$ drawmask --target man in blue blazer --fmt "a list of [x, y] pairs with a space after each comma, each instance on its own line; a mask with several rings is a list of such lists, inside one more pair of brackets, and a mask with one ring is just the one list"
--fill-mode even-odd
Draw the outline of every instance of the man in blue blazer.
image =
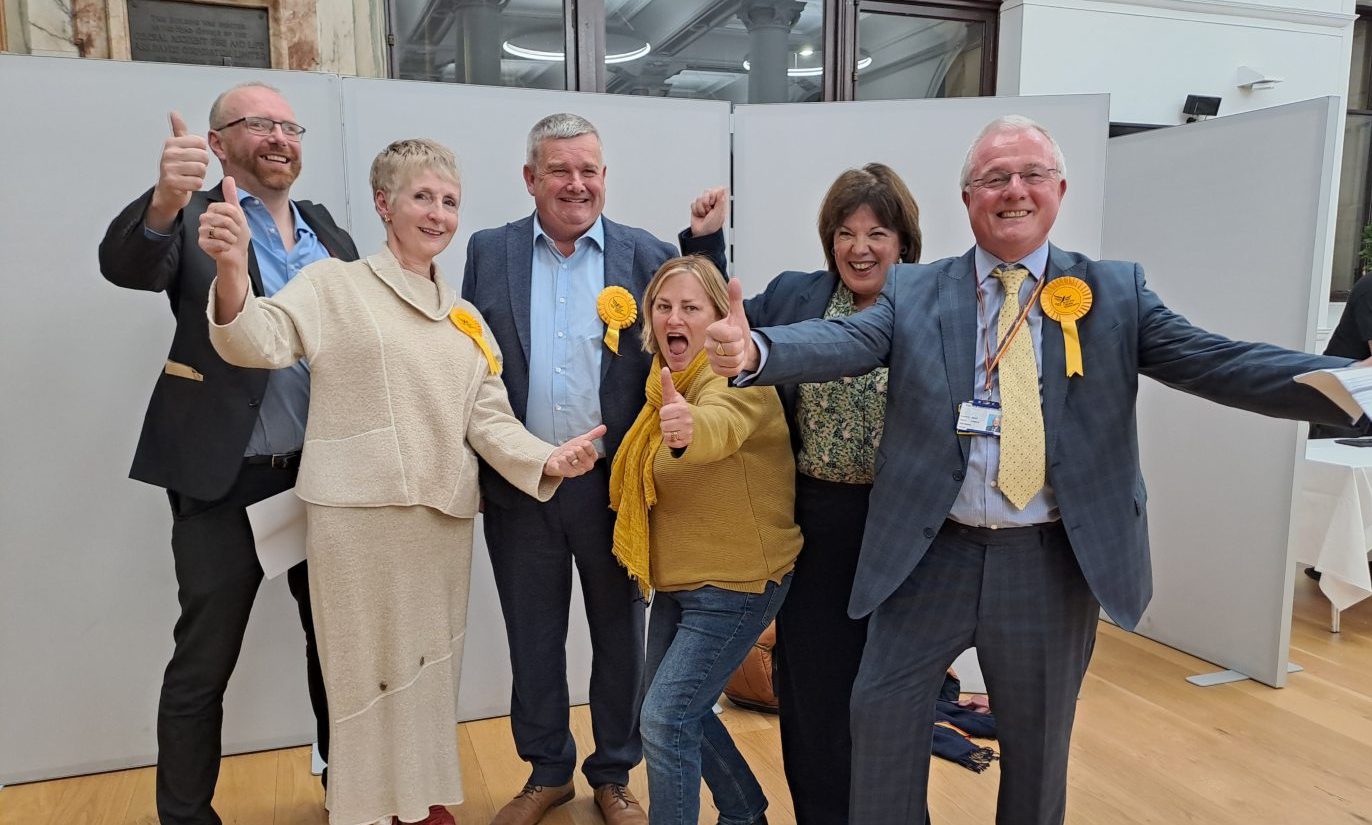
[[[677, 251], [642, 229], [621, 225], [603, 217], [606, 172], [598, 132], [584, 117], [565, 113], [546, 116], [530, 130], [523, 176], [536, 205], [534, 215], [473, 235], [468, 248], [462, 293], [485, 317], [504, 355], [503, 376], [514, 412], [533, 433], [548, 441], [584, 422], [604, 423], [608, 431], [597, 447], [604, 459], [592, 472], [563, 484], [551, 501], [542, 504], [521, 493], [483, 465], [484, 528], [507, 631], [513, 675], [511, 723], [519, 755], [533, 767], [525, 789], [497, 814], [491, 825], [533, 825], [552, 807], [572, 799], [576, 752], [570, 728], [565, 651], [574, 560], [580, 580], [594, 652], [589, 694], [595, 749], [581, 766], [608, 825], [646, 825], [646, 815], [627, 789], [629, 770], [642, 759], [638, 725], [644, 663], [644, 606], [633, 583], [612, 555], [613, 515], [609, 509], [608, 483], [610, 459], [641, 408], [651, 359], [642, 348], [638, 328], [622, 311], [637, 304], [656, 269]], [[679, 237], [683, 254], [707, 254], [723, 272], [726, 266], [722, 227], [727, 211], [727, 191], [711, 190], [693, 204], [691, 227]]]
[[[1134, 402], [1139, 374], [1223, 404], [1283, 418], [1347, 422], [1333, 403], [1291, 378], [1307, 370], [1347, 366], [1349, 361], [1231, 340], [1199, 329], [1166, 308], [1147, 286], [1137, 263], [1091, 260], [1047, 242], [1067, 185], [1062, 151], [1042, 127], [1020, 116], [991, 122], [973, 144], [963, 168], [961, 189], [977, 246], [959, 258], [894, 269], [876, 306], [851, 317], [749, 331], [736, 286], [730, 316], [709, 328], [707, 345], [715, 371], [766, 384], [826, 381], [889, 365], [888, 406], [868, 520], [849, 610], [853, 618], [870, 614], [869, 634], [852, 700], [853, 766], [850, 821], [867, 825], [905, 825], [924, 816], [934, 702], [946, 669], [958, 654], [975, 644], [997, 716], [1003, 752], [997, 825], [1058, 825], [1064, 821], [1069, 742], [1077, 697], [1092, 651], [1101, 606], [1126, 630], [1135, 627], [1151, 596], [1145, 489], [1139, 466]], [[1078, 343], [1065, 334], [1074, 321]]]

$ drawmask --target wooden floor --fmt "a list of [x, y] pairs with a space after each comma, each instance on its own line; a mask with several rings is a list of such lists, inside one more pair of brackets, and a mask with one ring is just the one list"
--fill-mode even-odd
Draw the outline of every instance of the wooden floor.
[[[1073, 746], [1068, 822], [1074, 825], [1107, 825], [1201, 823], [1208, 825], [1286, 825], [1372, 823], [1372, 599], [1344, 614], [1342, 634], [1328, 632], [1328, 608], [1312, 581], [1298, 575], [1291, 658], [1306, 670], [1291, 677], [1287, 689], [1277, 691], [1251, 682], [1208, 688], [1191, 687], [1183, 677], [1215, 669], [1206, 663], [1104, 624], [1080, 703]], [[0, 825], [151, 825], [155, 819], [152, 769], [139, 769], [0, 789]], [[326, 825], [318, 782], [308, 774], [308, 748], [243, 755], [224, 760], [215, 806], [227, 825]], [[466, 802], [453, 810], [459, 825], [486, 825], [495, 810], [520, 789], [527, 771], [514, 753], [506, 718], [464, 724], [459, 730]], [[795, 825], [780, 763], [776, 719], [727, 707], [724, 718], [773, 803], [768, 815], [771, 825]], [[980, 775], [935, 759], [931, 806], [938, 825], [990, 825], [994, 820], [997, 768]], [[543, 820], [548, 825], [601, 825], [587, 788], [578, 776], [578, 797]], [[590, 740], [589, 718], [583, 707], [574, 712], [575, 736], [583, 748]], [[634, 772], [632, 788], [641, 798], [647, 795], [642, 767]], [[706, 802], [699, 822], [713, 825], [717, 818]]]

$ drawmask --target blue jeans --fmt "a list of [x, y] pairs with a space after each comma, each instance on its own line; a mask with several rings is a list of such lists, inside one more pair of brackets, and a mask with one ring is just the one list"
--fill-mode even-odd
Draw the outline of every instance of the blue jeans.
[[697, 825], [699, 814], [700, 784], [702, 777], [712, 793], [721, 825], [752, 825], [766, 809], [767, 801], [762, 789], [713, 708], [726, 683], [781, 606], [792, 580], [789, 573], [780, 584], [768, 583], [763, 593], [751, 594], [707, 586], [688, 591], [658, 592], [652, 606], [647, 637], [647, 675], [649, 685], [641, 711], [641, 732], [649, 786], [651, 825]]

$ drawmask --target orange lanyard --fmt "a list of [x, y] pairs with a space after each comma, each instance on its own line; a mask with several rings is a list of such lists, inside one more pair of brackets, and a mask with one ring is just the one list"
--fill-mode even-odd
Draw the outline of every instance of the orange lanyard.
[[[1025, 302], [1018, 316], [993, 356], [991, 350], [991, 338], [988, 330], [985, 349], [985, 390], [989, 401], [992, 388], [993, 374], [1008, 348], [1026, 321], [1029, 311], [1037, 301], [1046, 283], [1047, 277], [1040, 277], [1027, 302]], [[978, 315], [984, 314], [984, 295], [979, 279], [977, 285]]]

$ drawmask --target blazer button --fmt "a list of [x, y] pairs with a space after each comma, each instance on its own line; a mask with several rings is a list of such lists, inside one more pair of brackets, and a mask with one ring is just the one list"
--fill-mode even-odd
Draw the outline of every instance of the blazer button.
[[932, 538], [936, 535], [936, 531], [931, 527], [926, 527], [923, 531], [923, 535], [927, 538]]
[[964, 481], [965, 475], [963, 470], [960, 469], [953, 472], [952, 476], [954, 480], [959, 482]]
[[260, 399], [253, 398], [248, 403], [249, 408], [255, 408], [259, 406], [261, 402]]

